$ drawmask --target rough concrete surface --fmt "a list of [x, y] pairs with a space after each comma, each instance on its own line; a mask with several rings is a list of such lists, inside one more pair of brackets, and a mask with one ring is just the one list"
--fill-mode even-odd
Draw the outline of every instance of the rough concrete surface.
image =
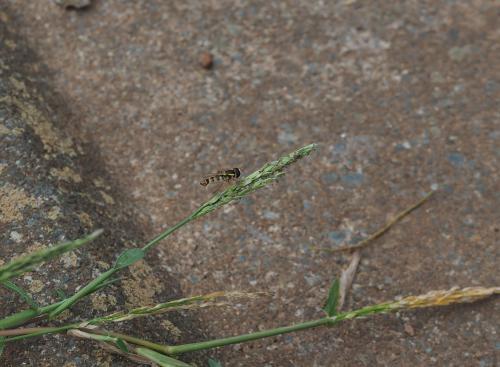
[[[270, 296], [228, 308], [193, 312], [188, 318], [211, 339], [318, 318], [330, 281], [349, 263], [349, 256], [315, 251], [315, 247], [332, 247], [353, 243], [375, 231], [395, 214], [435, 187], [439, 192], [426, 204], [364, 251], [346, 308], [355, 308], [405, 295], [458, 286], [499, 285], [500, 221], [499, 159], [500, 155], [500, 34], [498, 1], [415, 1], [393, 2], [334, 1], [94, 1], [85, 10], [65, 9], [48, 0], [12, 0], [1, 3], [0, 22], [25, 45], [44, 68], [38, 69], [66, 115], [53, 120], [58, 129], [80, 143], [99, 172], [81, 172], [81, 190], [92, 190], [92, 174], [113, 185], [105, 194], [118, 193], [114, 211], [132, 219], [140, 239], [150, 238], [180, 220], [211, 194], [197, 183], [205, 173], [228, 167], [239, 167], [245, 175], [267, 161], [310, 142], [321, 143], [321, 149], [292, 168], [280, 182], [180, 230], [161, 245], [147, 260], [151, 272], [169, 274], [178, 284], [183, 295], [201, 294], [219, 290], [268, 291]], [[317, 329], [199, 354], [201, 362], [212, 355], [225, 366], [496, 366], [500, 359], [500, 305], [498, 298], [472, 305], [378, 316], [346, 323], [331, 329]], [[44, 344], [68, 351], [67, 366], [127, 366], [133, 363], [95, 351], [89, 344], [60, 337], [35, 340], [6, 350], [7, 365], [38, 365], [23, 358], [22, 348], [44, 354]], [[79, 169], [75, 163], [53, 163], [60, 181]], [[96, 212], [95, 220], [126, 232], [127, 221], [107, 222]], [[16, 191], [28, 208], [33, 206], [33, 194]], [[191, 327], [179, 319], [175, 325], [192, 339]], [[211, 68], [199, 64], [207, 51], [214, 56]], [[134, 324], [136, 334], [149, 330], [143, 320]], [[39, 144], [33, 154], [43, 157], [50, 148]], [[165, 300], [160, 287], [150, 296], [153, 301]], [[15, 40], [3, 39], [3, 47], [17, 48]], [[72, 185], [79, 206], [80, 185]], [[164, 340], [168, 337], [157, 332], [151, 340]], [[97, 268], [98, 252], [88, 256]], [[36, 207], [42, 214], [51, 209], [50, 205]]]

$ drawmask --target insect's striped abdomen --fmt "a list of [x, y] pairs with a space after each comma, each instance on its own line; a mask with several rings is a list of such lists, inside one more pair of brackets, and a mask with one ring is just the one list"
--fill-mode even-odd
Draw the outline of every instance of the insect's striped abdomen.
[[209, 185], [209, 183], [217, 181], [225, 181], [229, 182], [233, 179], [240, 177], [241, 171], [237, 168], [233, 168], [235, 169], [224, 170], [217, 173], [211, 176], [204, 178], [200, 183], [200, 185], [205, 186]]

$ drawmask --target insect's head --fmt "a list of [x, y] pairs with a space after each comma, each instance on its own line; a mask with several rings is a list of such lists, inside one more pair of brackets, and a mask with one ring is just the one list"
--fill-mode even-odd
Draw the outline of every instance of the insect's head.
[[232, 169], [234, 170], [235, 176], [236, 178], [240, 177], [241, 173], [239, 169], [237, 168]]

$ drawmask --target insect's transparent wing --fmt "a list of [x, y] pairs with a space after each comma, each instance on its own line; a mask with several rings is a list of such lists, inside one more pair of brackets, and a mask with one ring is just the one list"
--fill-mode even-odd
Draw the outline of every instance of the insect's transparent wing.
[[224, 172], [226, 171], [220, 170], [212, 173], [204, 174], [206, 175], [202, 176], [202, 179], [208, 179], [215, 176], [219, 175], [224, 174]]
[[225, 181], [220, 181], [216, 187], [211, 193], [213, 195], [218, 192], [219, 192], [222, 187], [228, 182]]

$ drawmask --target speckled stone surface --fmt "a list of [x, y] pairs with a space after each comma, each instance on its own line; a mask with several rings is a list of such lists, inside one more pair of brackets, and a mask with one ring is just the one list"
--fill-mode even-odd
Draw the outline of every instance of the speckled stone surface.
[[[310, 142], [322, 143], [319, 151], [294, 167], [278, 184], [180, 230], [152, 254], [152, 271], [165, 270], [178, 281], [184, 295], [223, 290], [270, 291], [272, 296], [224, 310], [203, 310], [192, 315], [210, 337], [220, 337], [317, 318], [330, 282], [348, 264], [349, 256], [314, 252], [313, 247], [341, 246], [365, 237], [428, 190], [439, 188], [434, 198], [362, 253], [362, 260], [347, 307], [352, 308], [434, 289], [476, 285], [499, 285], [500, 223], [499, 163], [500, 129], [499, 4], [494, 1], [421, 1], [417, 2], [305, 1], [260, 2], [230, 1], [96, 1], [85, 11], [67, 11], [48, 1], [14, 0], [1, 5], [1, 21], [24, 40], [50, 72], [46, 77], [73, 118], [62, 119], [59, 127], [75, 139], [93, 148], [121, 199], [144, 217], [139, 227], [150, 237], [181, 219], [211, 195], [197, 183], [205, 173], [228, 167], [239, 167], [245, 175], [267, 161]], [[500, 301], [493, 299], [479, 304], [375, 317], [346, 323], [336, 328], [314, 330], [209, 352], [226, 366], [496, 366], [500, 358]], [[211, 70], [200, 66], [200, 56], [207, 52], [214, 56]], [[77, 366], [98, 365], [70, 354], [67, 361]], [[107, 360], [110, 366], [128, 365], [114, 357]], [[69, 350], [66, 338], [52, 342]], [[42, 351], [46, 340], [28, 345]]]
[[[91, 244], [41, 265], [34, 271], [13, 279], [14, 283], [24, 288], [39, 305], [48, 305], [59, 300], [58, 291], [69, 295], [89, 281], [110, 268], [121, 251], [144, 241], [140, 216], [133, 218], [134, 210], [100, 164], [101, 160], [91, 146], [80, 144], [60, 130], [61, 122], [73, 116], [47, 82], [51, 73], [19, 37], [7, 30], [6, 24], [0, 21], [0, 265], [25, 254], [72, 239], [80, 238], [98, 228], [105, 228], [104, 234]], [[155, 303], [156, 298], [180, 297], [179, 285], [155, 259], [140, 262], [118, 275], [122, 281], [92, 295], [61, 315], [54, 325], [85, 320], [129, 307]], [[108, 365], [113, 361], [123, 365], [123, 360], [115, 358], [88, 343], [59, 336], [52, 336], [7, 345], [0, 361], [0, 366], [71, 366]], [[184, 338], [171, 332], [175, 329], [173, 322], [190, 325], [191, 334], [196, 335], [196, 329], [188, 317], [177, 315], [159, 323], [147, 319], [138, 326], [135, 322], [124, 326], [123, 331], [132, 333], [138, 330], [152, 338], [160, 336], [165, 342], [172, 343]], [[0, 290], [0, 318], [28, 308], [26, 304], [2, 286]], [[0, 13], [3, 22], [6, 14]]]

